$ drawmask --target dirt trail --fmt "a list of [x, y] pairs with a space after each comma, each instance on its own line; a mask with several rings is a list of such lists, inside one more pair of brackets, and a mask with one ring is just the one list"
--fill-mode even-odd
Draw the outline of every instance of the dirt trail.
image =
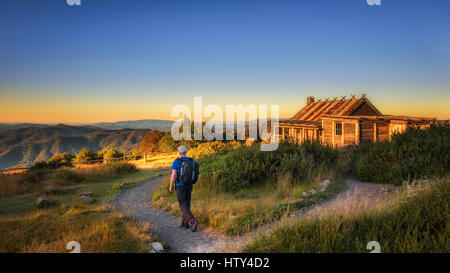
[[[208, 230], [201, 228], [196, 232], [180, 228], [180, 218], [172, 215], [167, 212], [154, 208], [151, 203], [151, 198], [153, 190], [160, 184], [165, 177], [159, 177], [150, 180], [130, 189], [125, 190], [113, 201], [113, 205], [120, 211], [128, 213], [136, 220], [150, 223], [153, 231], [158, 237], [162, 241], [170, 245], [172, 252], [178, 252], [189, 253], [200, 252], [204, 253], [213, 252], [225, 252], [238, 251], [245, 243], [261, 233], [269, 233], [272, 228], [281, 223], [263, 225], [260, 229], [242, 236], [227, 236]], [[287, 223], [293, 223], [300, 218], [321, 215], [328, 213], [345, 213], [346, 211], [358, 209], [366, 209], [375, 206], [386, 199], [387, 193], [388, 192], [396, 189], [392, 186], [368, 183], [361, 182], [355, 179], [347, 178], [346, 181], [348, 188], [334, 197], [324, 201], [319, 204], [298, 211], [280, 222]]]
[[159, 210], [152, 206], [151, 201], [152, 192], [165, 177], [159, 177], [150, 180], [130, 189], [125, 190], [113, 201], [113, 205], [120, 211], [130, 213], [135, 220], [147, 222], [151, 224], [152, 230], [158, 237], [162, 241], [170, 245], [171, 252], [193, 253], [196, 252], [220, 252], [231, 238], [212, 232], [200, 228], [197, 232], [193, 232], [189, 229], [180, 228], [181, 218], [172, 215], [165, 211]]

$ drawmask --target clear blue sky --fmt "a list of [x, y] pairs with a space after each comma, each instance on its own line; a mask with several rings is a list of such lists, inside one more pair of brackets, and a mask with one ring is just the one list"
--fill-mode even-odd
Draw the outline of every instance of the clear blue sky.
[[82, 6], [68, 6], [65, 0], [1, 0], [0, 5], [0, 107], [0, 121], [63, 122], [80, 122], [152, 118], [169, 118], [171, 106], [179, 103], [192, 104], [194, 96], [203, 96], [205, 104], [279, 104], [282, 116], [291, 116], [303, 105], [306, 97], [310, 95], [320, 97], [339, 96], [365, 92], [383, 113], [450, 118], [450, 1], [381, 0], [382, 6], [368, 6], [365, 0], [308, 0], [304, 1], [220, 0], [201, 1], [193, 0], [172, 1], [116, 0], [82, 0]]

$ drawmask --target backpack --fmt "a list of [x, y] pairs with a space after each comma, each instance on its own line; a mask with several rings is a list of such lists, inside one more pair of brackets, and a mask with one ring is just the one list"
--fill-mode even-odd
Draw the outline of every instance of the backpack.
[[198, 179], [199, 173], [199, 165], [196, 161], [191, 158], [186, 158], [182, 161], [179, 157], [178, 159], [176, 159], [181, 161], [181, 170], [179, 174], [177, 172], [177, 180], [184, 184], [185, 185], [191, 185], [196, 183]]

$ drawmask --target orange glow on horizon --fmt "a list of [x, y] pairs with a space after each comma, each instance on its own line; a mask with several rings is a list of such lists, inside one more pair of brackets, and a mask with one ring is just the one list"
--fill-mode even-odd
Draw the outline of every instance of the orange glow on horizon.
[[[171, 106], [163, 107], [127, 107], [124, 104], [122, 107], [114, 106], [104, 106], [102, 107], [69, 105], [71, 106], [53, 105], [43, 105], [31, 107], [24, 105], [2, 105], [0, 112], [0, 122], [7, 123], [45, 123], [54, 124], [59, 123], [86, 124], [100, 122], [112, 122], [128, 120], [154, 119], [171, 120], [177, 120], [170, 116]], [[412, 111], [410, 106], [404, 106], [402, 107], [398, 105], [394, 107], [388, 105], [384, 107], [378, 107], [383, 114], [412, 116], [421, 117], [436, 117], [439, 119], [450, 119], [450, 111], [446, 108], [436, 107], [430, 106]], [[280, 106], [280, 118], [290, 118], [301, 108], [285, 107]]]

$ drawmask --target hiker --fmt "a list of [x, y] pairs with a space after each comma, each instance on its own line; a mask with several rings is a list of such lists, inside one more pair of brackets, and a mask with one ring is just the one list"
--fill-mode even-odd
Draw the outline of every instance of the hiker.
[[180, 226], [181, 227], [186, 229], [190, 227], [192, 228], [192, 232], [196, 232], [199, 222], [192, 214], [190, 209], [191, 195], [193, 184], [197, 181], [198, 177], [198, 163], [191, 158], [187, 157], [186, 154], [188, 150], [186, 146], [182, 145], [183, 146], [178, 147], [178, 152], [179, 156], [173, 163], [171, 168], [172, 172], [169, 189], [170, 192], [173, 192], [173, 186], [174, 182], [178, 201], [182, 215], [182, 222]]

